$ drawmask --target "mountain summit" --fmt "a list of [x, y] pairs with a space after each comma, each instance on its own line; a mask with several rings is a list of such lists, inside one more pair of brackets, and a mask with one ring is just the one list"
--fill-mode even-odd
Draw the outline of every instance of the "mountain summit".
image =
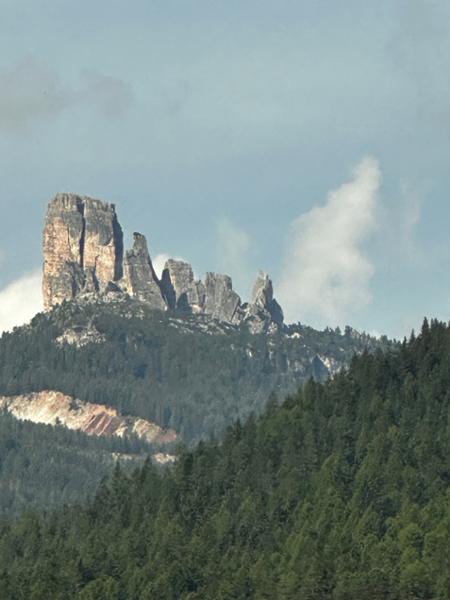
[[71, 300], [81, 296], [107, 297], [112, 294], [126, 295], [143, 302], [155, 309], [170, 310], [186, 314], [203, 315], [232, 324], [246, 323], [252, 333], [261, 333], [278, 329], [283, 326], [283, 311], [273, 296], [273, 285], [267, 274], [260, 272], [255, 283], [252, 301], [245, 304], [233, 288], [231, 278], [225, 274], [207, 273], [205, 281], [195, 280], [192, 266], [184, 261], [169, 259], [166, 263], [161, 280], [156, 275], [149, 253], [145, 236], [134, 232], [134, 244], [131, 250], [124, 252], [123, 233], [116, 214], [115, 205], [87, 197], [64, 193], [57, 194], [48, 207], [44, 232], [44, 268], [43, 287], [44, 303], [46, 311], [66, 300]]

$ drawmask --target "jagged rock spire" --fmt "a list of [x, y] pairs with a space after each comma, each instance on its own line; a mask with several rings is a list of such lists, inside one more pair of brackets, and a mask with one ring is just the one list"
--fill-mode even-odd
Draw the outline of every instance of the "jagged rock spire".
[[74, 299], [81, 295], [89, 297], [107, 296], [111, 294], [126, 294], [159, 310], [171, 309], [184, 313], [201, 315], [234, 324], [246, 323], [253, 334], [270, 331], [283, 325], [283, 311], [273, 296], [273, 285], [267, 274], [260, 272], [255, 283], [251, 303], [244, 303], [233, 288], [231, 278], [225, 274], [207, 273], [205, 283], [195, 280], [192, 266], [187, 262], [171, 259], [167, 261], [160, 281], [155, 273], [149, 253], [146, 239], [141, 233], [135, 233], [133, 247], [123, 255], [123, 235], [113, 204], [74, 194], [59, 194], [49, 203], [44, 232], [44, 268], [43, 285], [44, 303], [47, 310], [64, 301]]
[[161, 281], [161, 285], [167, 304], [170, 309], [177, 309], [185, 313], [189, 313], [198, 314], [203, 312], [205, 295], [205, 288], [202, 282], [194, 280], [194, 275], [192, 267], [189, 263], [179, 260], [169, 259], [165, 265]]
[[252, 305], [256, 311], [262, 313], [262, 316], [268, 316], [271, 321], [276, 324], [282, 326], [284, 319], [282, 308], [274, 298], [273, 293], [273, 284], [267, 273], [260, 271], [254, 284], [252, 296]]
[[154, 270], [149, 254], [146, 238], [141, 233], [134, 233], [134, 242], [133, 249], [126, 252], [124, 262], [124, 275], [126, 291], [133, 297], [139, 300], [150, 303], [152, 307], [165, 311], [166, 305], [161, 290], [159, 282]]
[[208, 272], [206, 275], [205, 286], [206, 290], [205, 307], [205, 313], [216, 319], [233, 323], [240, 322], [237, 313], [241, 304], [241, 300], [238, 294], [233, 290], [231, 277], [225, 275]]

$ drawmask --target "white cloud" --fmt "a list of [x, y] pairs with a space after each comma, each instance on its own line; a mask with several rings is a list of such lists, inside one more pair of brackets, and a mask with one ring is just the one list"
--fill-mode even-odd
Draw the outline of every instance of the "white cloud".
[[14, 326], [18, 326], [27, 322], [37, 313], [43, 309], [42, 292], [41, 284], [42, 282], [42, 273], [40, 269], [23, 276], [0, 290], [0, 332], [11, 330]]
[[316, 326], [342, 324], [370, 302], [371, 296], [369, 285], [374, 268], [364, 253], [362, 244], [375, 228], [377, 220], [377, 193], [382, 178], [377, 161], [369, 157], [361, 161], [354, 170], [353, 179], [339, 188], [329, 193], [326, 204], [312, 208], [309, 212], [300, 216], [291, 224], [288, 242], [288, 249], [278, 293], [288, 321], [301, 320]]
[[217, 222], [217, 264], [220, 271], [231, 276], [233, 281], [234, 288], [242, 293], [247, 292], [250, 276], [249, 259], [249, 252], [251, 248], [251, 241], [250, 237], [246, 231], [239, 227], [227, 218], [223, 217]]

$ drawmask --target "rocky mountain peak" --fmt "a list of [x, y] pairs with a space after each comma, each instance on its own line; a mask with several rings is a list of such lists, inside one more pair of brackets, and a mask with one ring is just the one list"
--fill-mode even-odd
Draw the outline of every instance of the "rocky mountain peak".
[[205, 312], [214, 318], [232, 323], [238, 323], [241, 319], [238, 310], [241, 305], [241, 300], [239, 296], [233, 289], [231, 278], [227, 275], [219, 274], [208, 272], [206, 275], [205, 286], [206, 290], [205, 305]]
[[90, 198], [64, 193], [58, 195], [50, 202], [45, 223], [44, 236], [44, 269], [43, 284], [44, 304], [47, 309], [66, 300], [72, 300], [84, 290], [88, 272], [89, 287], [104, 288], [109, 282], [118, 280], [122, 275], [123, 249], [123, 234], [116, 215], [114, 205]]
[[267, 273], [260, 271], [254, 284], [252, 296], [252, 302], [249, 308], [252, 317], [256, 318], [257, 321], [269, 322], [279, 326], [283, 325], [284, 317], [282, 308], [274, 298], [273, 291], [273, 284]]
[[260, 308], [264, 309], [273, 299], [273, 287], [272, 282], [269, 278], [268, 274], [262, 271], [260, 271], [253, 287], [252, 298], [252, 303]]
[[186, 313], [197, 313], [202, 312], [202, 308], [204, 304], [204, 285], [199, 281], [194, 281], [194, 274], [192, 266], [188, 262], [172, 259], [170, 259], [166, 262], [162, 276], [162, 288], [169, 308], [176, 309]]
[[151, 261], [145, 236], [139, 233], [134, 233], [134, 242], [132, 250], [126, 252], [124, 262], [124, 289], [133, 297], [144, 302], [147, 302], [157, 309], [164, 310], [166, 306], [162, 293], [159, 281], [156, 275]]
[[49, 204], [44, 229], [44, 268], [43, 285], [44, 303], [47, 310], [58, 304], [84, 295], [105, 296], [112, 294], [128, 295], [158, 310], [172, 310], [187, 314], [203, 315], [212, 319], [238, 325], [246, 322], [252, 332], [257, 333], [270, 331], [283, 326], [283, 314], [280, 306], [273, 297], [273, 285], [267, 274], [260, 272], [254, 286], [251, 303], [243, 303], [233, 287], [231, 278], [227, 275], [207, 272], [205, 282], [195, 279], [192, 266], [184, 261], [171, 259], [167, 261], [160, 281], [155, 273], [145, 237], [140, 233], [134, 233], [133, 247], [124, 253], [122, 230], [116, 215], [115, 205], [99, 200], [73, 194], [57, 194]]

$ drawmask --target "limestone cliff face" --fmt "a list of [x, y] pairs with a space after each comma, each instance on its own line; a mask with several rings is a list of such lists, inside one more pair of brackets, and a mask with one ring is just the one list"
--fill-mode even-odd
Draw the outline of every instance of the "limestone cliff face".
[[262, 333], [267, 331], [272, 327], [282, 327], [284, 319], [282, 308], [274, 298], [273, 293], [273, 286], [272, 282], [267, 274], [261, 271], [258, 275], [253, 288], [252, 301], [245, 309], [244, 318], [253, 333]]
[[237, 322], [237, 312], [241, 302], [239, 295], [232, 289], [232, 281], [230, 276], [208, 272], [206, 276], [205, 286], [206, 290], [205, 307], [205, 313], [214, 318], [232, 323]]
[[122, 231], [116, 217], [114, 205], [101, 202], [93, 199], [72, 194], [58, 194], [50, 204], [47, 213], [44, 231], [44, 264], [43, 285], [44, 305], [47, 309], [66, 300], [71, 300], [81, 293], [86, 285], [88, 290], [99, 289], [106, 286], [109, 281], [115, 281], [122, 276], [123, 242]]
[[199, 314], [203, 312], [205, 299], [205, 287], [201, 281], [195, 281], [192, 266], [188, 263], [178, 260], [170, 259], [166, 262], [162, 277], [161, 285], [168, 307], [172, 309], [177, 309], [183, 312], [188, 313]]
[[124, 285], [127, 292], [133, 297], [150, 304], [156, 309], [165, 310], [166, 304], [162, 294], [160, 284], [154, 270], [149, 254], [146, 239], [142, 234], [134, 233], [134, 242], [133, 249], [126, 252], [124, 263]]
[[123, 246], [123, 237], [122, 230], [118, 222], [114, 205], [96, 200], [85, 198], [83, 204], [83, 212], [85, 227], [83, 246], [82, 265], [83, 269], [92, 269], [100, 286], [105, 286], [108, 282], [119, 280], [122, 276]]
[[283, 311], [274, 298], [272, 282], [265, 273], [260, 273], [256, 281], [251, 302], [245, 304], [233, 288], [231, 278], [225, 274], [207, 273], [205, 282], [195, 280], [192, 266], [187, 262], [171, 259], [167, 261], [160, 282], [155, 272], [149, 253], [145, 236], [135, 232], [133, 248], [124, 254], [122, 230], [118, 221], [114, 205], [94, 199], [73, 194], [59, 194], [49, 203], [44, 232], [44, 268], [43, 285], [44, 303], [47, 310], [66, 300], [73, 300], [79, 296], [92, 297], [107, 297], [111, 294], [128, 295], [156, 309], [177, 311], [185, 314], [202, 315], [221, 321], [237, 325], [246, 323], [252, 333], [264, 333], [283, 326]]
[[74, 298], [79, 290], [82, 266], [82, 240], [84, 232], [84, 225], [82, 205], [82, 199], [78, 196], [71, 194], [58, 194], [49, 205], [44, 230], [44, 265], [43, 286], [44, 304], [46, 309], [67, 299]]

